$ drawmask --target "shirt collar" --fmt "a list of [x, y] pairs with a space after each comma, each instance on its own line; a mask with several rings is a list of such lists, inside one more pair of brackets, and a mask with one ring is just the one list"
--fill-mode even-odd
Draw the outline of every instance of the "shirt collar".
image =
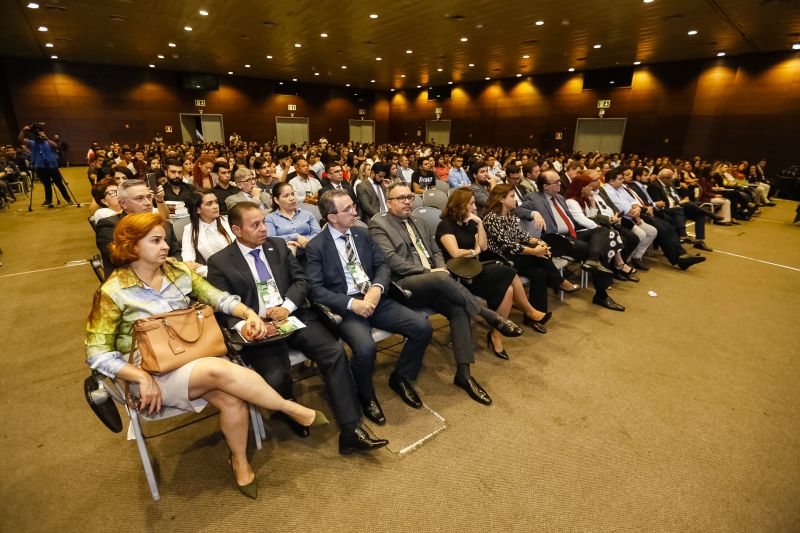
[[329, 223], [328, 228], [334, 241], [339, 238], [343, 235], [352, 235], [351, 230], [349, 229], [344, 233], [341, 232], [335, 228], [330, 224]]
[[236, 241], [237, 245], [242, 253], [242, 254], [246, 256], [249, 255], [252, 250], [262, 250], [262, 246], [260, 246], [256, 248], [251, 248], [246, 245], [242, 243], [237, 239]]

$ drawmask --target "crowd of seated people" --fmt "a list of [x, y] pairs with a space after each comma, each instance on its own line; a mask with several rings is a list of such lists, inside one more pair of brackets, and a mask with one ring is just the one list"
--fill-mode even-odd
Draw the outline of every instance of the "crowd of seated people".
[[[471, 373], [475, 358], [473, 318], [487, 323], [487, 349], [498, 358], [509, 359], [502, 339], [525, 334], [510, 316], [514, 307], [521, 311], [523, 324], [538, 333], [547, 333], [549, 289], [570, 294], [581, 289], [553, 260], [560, 257], [587, 272], [595, 288], [592, 303], [615, 312], [626, 310], [607, 293], [614, 281], [635, 282], [649, 268], [643, 255], [655, 242], [672, 265], [684, 271], [707, 257], [686, 252], [684, 244], [706, 253], [705, 220], [726, 225], [756, 204], [770, 205], [768, 180], [745, 165], [742, 179], [723, 164], [714, 169], [700, 160], [648, 159], [635, 155], [567, 154], [472, 146], [315, 144], [288, 147], [239, 141], [235, 146], [198, 145], [93, 146], [88, 155], [94, 188], [96, 244], [103, 258], [107, 279], [96, 295], [87, 333], [88, 363], [104, 374], [134, 380], [146, 389], [141, 407], [158, 410], [164, 405], [197, 407], [203, 400], [225, 409], [221, 423], [232, 452], [233, 471], [241, 491], [252, 497], [254, 476], [241, 451], [242, 400], [277, 411], [299, 437], [308, 437], [310, 426], [324, 417], [296, 404], [289, 369], [289, 350], [299, 350], [320, 367], [338, 428], [341, 454], [379, 449], [389, 443], [365, 431], [362, 416], [380, 426], [388, 422], [372, 382], [377, 350], [370, 331], [375, 327], [407, 338], [388, 386], [412, 409], [424, 405], [415, 386], [432, 333], [428, 313], [440, 313], [449, 321], [454, 362], [453, 383], [482, 405], [494, 400]], [[124, 332], [132, 320], [185, 305], [179, 286], [190, 296], [215, 306], [219, 323], [244, 337], [243, 359], [255, 372], [247, 373], [200, 360], [210, 375], [183, 370], [173, 383], [148, 377], [121, 359], [131, 340]], [[438, 186], [450, 191], [435, 229], [413, 209], [418, 195]], [[262, 320], [280, 322], [292, 316], [306, 325], [302, 332], [265, 344]], [[174, 234], [165, 203], [172, 197], [186, 203], [190, 219], [179, 236]], [[342, 317], [335, 330], [325, 327], [326, 313], [310, 303], [321, 304]], [[228, 373], [240, 384], [220, 385]], [[694, 237], [687, 232], [687, 221], [694, 222]], [[350, 358], [336, 335], [348, 346]]]

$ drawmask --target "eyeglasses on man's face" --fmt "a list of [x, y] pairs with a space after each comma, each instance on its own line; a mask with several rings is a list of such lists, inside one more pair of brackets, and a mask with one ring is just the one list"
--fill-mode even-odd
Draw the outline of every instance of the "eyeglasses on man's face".
[[253, 182], [257, 181], [252, 177], [241, 180], [237, 180], [237, 183], [244, 183]]
[[415, 195], [411, 194], [409, 195], [403, 195], [395, 197], [389, 198], [389, 200], [396, 200], [400, 202], [409, 202], [413, 201]]

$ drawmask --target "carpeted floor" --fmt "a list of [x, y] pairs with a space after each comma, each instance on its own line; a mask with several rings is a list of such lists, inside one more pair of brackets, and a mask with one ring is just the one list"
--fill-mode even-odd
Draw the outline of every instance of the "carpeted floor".
[[[638, 284], [617, 284], [611, 294], [629, 309], [623, 315], [592, 306], [588, 290], [550, 301], [555, 314], [546, 336], [531, 332], [505, 343], [512, 360], [505, 362], [490, 355], [481, 343], [486, 327], [476, 323], [477, 362], [473, 373], [496, 400], [491, 407], [480, 406], [451, 384], [452, 358], [445, 346], [450, 329], [438, 328], [417, 386], [425, 402], [446, 420], [446, 428], [409, 454], [386, 450], [367, 456], [339, 457], [334, 426], [315, 429], [307, 440], [296, 439], [281, 423], [267, 423], [271, 438], [252, 458], [260, 482], [260, 499], [251, 502], [236, 491], [216, 416], [148, 441], [158, 462], [162, 501], [151, 501], [134, 443], [105, 429], [85, 405], [81, 384], [88, 372], [83, 360], [83, 329], [97, 281], [87, 265], [64, 266], [96, 253], [86, 208], [41, 209], [41, 188], [36, 188], [35, 211], [0, 211], [0, 293], [3, 303], [0, 349], [0, 531], [75, 531], [471, 531], [800, 532], [800, 334], [800, 228], [790, 225], [797, 204], [783, 200], [752, 222], [733, 227], [709, 227], [709, 260], [685, 273], [668, 267], [661, 255], [648, 259], [654, 267]], [[298, 384], [301, 401], [329, 412], [318, 377]], [[375, 379], [386, 402], [393, 349], [381, 353]], [[89, 198], [84, 169], [68, 169], [71, 186], [85, 203]], [[401, 423], [425, 415], [406, 408]], [[409, 432], [426, 425], [409, 423]], [[398, 435], [399, 425], [384, 432]]]

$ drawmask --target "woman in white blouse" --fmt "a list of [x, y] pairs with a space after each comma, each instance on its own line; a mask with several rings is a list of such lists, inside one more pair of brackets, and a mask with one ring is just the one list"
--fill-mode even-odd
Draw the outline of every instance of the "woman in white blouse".
[[573, 219], [581, 226], [590, 230], [602, 226], [608, 227], [610, 231], [609, 235], [612, 245], [610, 249], [614, 256], [609, 258], [609, 267], [615, 271], [615, 277], [620, 280], [639, 282], [635, 269], [624, 262], [624, 258], [634, 250], [635, 244], [628, 239], [635, 239], [638, 245], [638, 239], [628, 233], [619, 223], [618, 216], [614, 214], [613, 210], [604, 203], [601, 205], [594, 196], [595, 184], [599, 184], [599, 176], [591, 176], [586, 173], [581, 173], [573, 178], [565, 194], [566, 204]]
[[188, 206], [190, 223], [185, 227], [182, 238], [182, 250], [181, 255], [184, 263], [188, 264], [200, 275], [205, 278], [207, 274], [206, 262], [209, 257], [232, 243], [235, 238], [231, 230], [226, 216], [221, 216], [218, 201], [216, 195], [208, 189], [196, 189]]

